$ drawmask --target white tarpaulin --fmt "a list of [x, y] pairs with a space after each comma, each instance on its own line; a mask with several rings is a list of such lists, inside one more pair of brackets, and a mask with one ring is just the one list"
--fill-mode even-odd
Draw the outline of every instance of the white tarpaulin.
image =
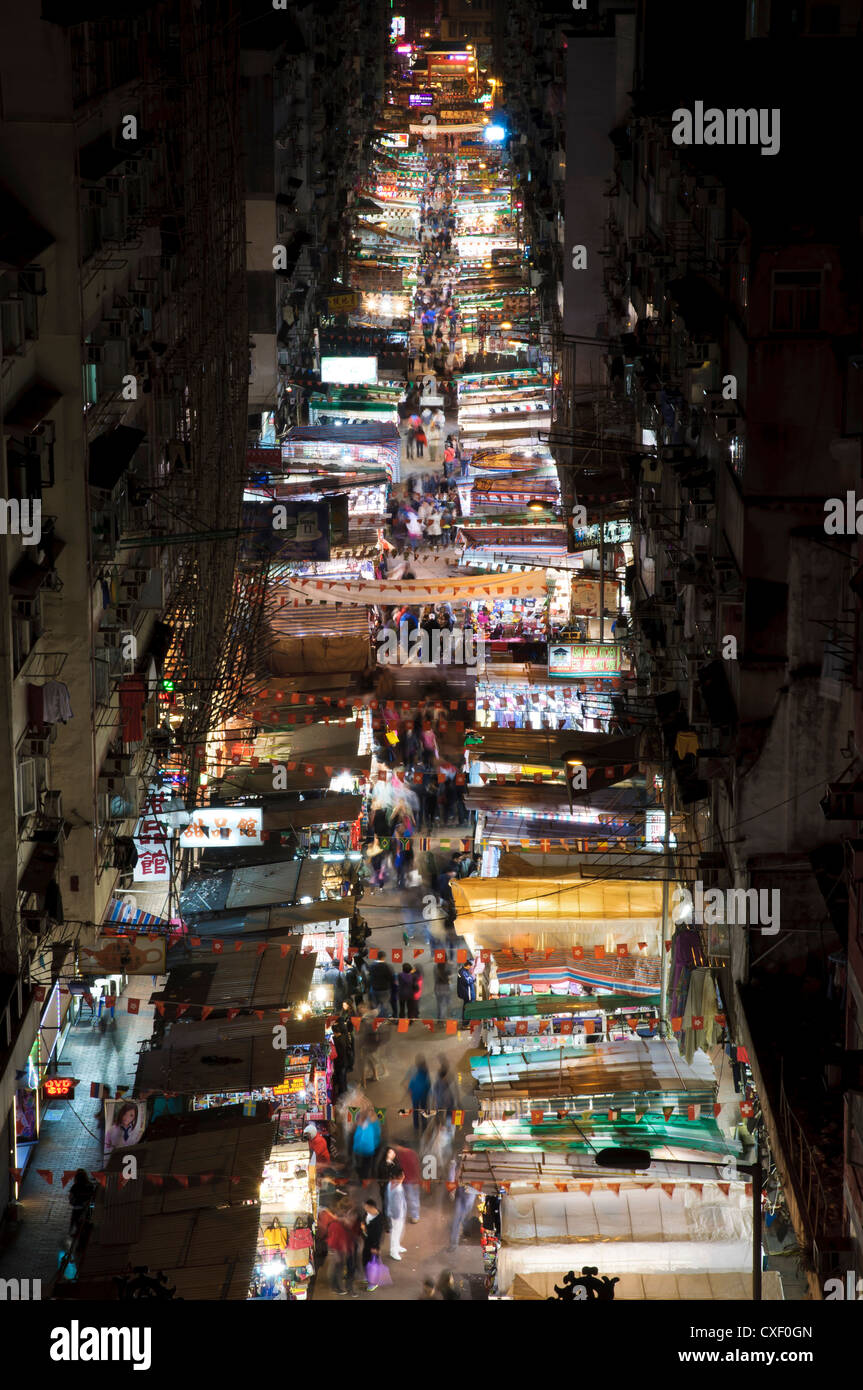
[[619, 1191], [595, 1187], [592, 1193], [540, 1194], [505, 1198], [501, 1206], [502, 1245], [496, 1262], [499, 1292], [508, 1292], [517, 1274], [558, 1271], [592, 1264], [608, 1275], [699, 1272], [712, 1273], [750, 1271], [752, 1261], [751, 1202], [742, 1183], [722, 1184], [707, 1182], [700, 1188], [679, 1184], [668, 1190], [658, 1185], [649, 1187], [615, 1184]]
[[362, 604], [393, 605], [493, 599], [504, 597], [546, 597], [548, 590], [547, 574], [543, 568], [505, 576], [459, 576], [431, 579], [400, 580], [396, 583], [374, 580], [332, 581], [316, 576], [288, 578], [279, 587], [279, 602], [286, 606], [299, 607], [309, 602], [325, 604], [342, 603], [351, 606]]
[[[669, 1186], [615, 1183], [616, 1191], [596, 1185], [591, 1193], [547, 1193], [504, 1197], [501, 1208], [502, 1240], [506, 1245], [641, 1242], [664, 1243], [685, 1240], [710, 1244], [745, 1241], [749, 1253], [741, 1268], [751, 1267], [751, 1201], [742, 1182], [723, 1183], [724, 1193], [717, 1183], [706, 1182], [698, 1188], [688, 1184]], [[607, 1264], [614, 1256], [607, 1253], [602, 1262]]]
[[571, 1269], [576, 1255], [579, 1267], [590, 1264], [610, 1276], [636, 1273], [680, 1275], [684, 1272], [712, 1273], [745, 1272], [752, 1268], [752, 1244], [750, 1240], [708, 1242], [699, 1241], [635, 1242], [609, 1245], [600, 1242], [577, 1245], [547, 1244], [524, 1247], [502, 1247], [497, 1257], [497, 1279], [500, 1292], [505, 1293], [509, 1290], [516, 1275], [547, 1271], [554, 1272]]

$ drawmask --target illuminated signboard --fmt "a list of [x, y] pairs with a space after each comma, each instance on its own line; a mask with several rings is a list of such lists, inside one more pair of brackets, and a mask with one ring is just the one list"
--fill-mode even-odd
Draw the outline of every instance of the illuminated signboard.
[[262, 844], [262, 812], [261, 808], [237, 807], [205, 807], [194, 810], [190, 824], [182, 831], [181, 842], [185, 848], [191, 845], [197, 848], [231, 848], [248, 847]]
[[409, 94], [409, 105], [412, 107], [427, 107], [432, 105], [434, 100], [434, 95], [430, 92], [418, 92]]
[[46, 1099], [73, 1099], [77, 1082], [76, 1078], [66, 1077], [50, 1077], [43, 1080], [43, 1094]]
[[621, 672], [619, 644], [597, 644], [549, 643], [548, 670], [549, 676], [618, 676]]
[[279, 1085], [273, 1088], [273, 1095], [284, 1095], [300, 1093], [306, 1089], [306, 1077], [293, 1077], [287, 1079]]
[[392, 41], [396, 38], [405, 35], [405, 16], [393, 16], [391, 20], [390, 35]]
[[359, 307], [359, 296], [357, 292], [352, 291], [341, 294], [327, 297], [327, 304], [328, 312], [332, 313], [341, 312], [349, 312]]
[[321, 356], [321, 381], [325, 383], [346, 384], [377, 384], [377, 356], [336, 357], [332, 356]]

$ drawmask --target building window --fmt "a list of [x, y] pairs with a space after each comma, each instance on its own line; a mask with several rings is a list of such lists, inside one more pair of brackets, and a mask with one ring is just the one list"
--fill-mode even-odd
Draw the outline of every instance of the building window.
[[738, 263], [736, 269], [735, 286], [736, 298], [741, 309], [747, 309], [749, 305], [749, 267], [748, 263]]
[[737, 479], [742, 481], [745, 465], [745, 439], [739, 435], [734, 435], [729, 442], [729, 461], [731, 469]]
[[47, 759], [43, 757], [33, 757], [27, 756], [18, 758], [16, 770], [16, 806], [18, 818], [22, 818], [36, 813], [39, 806], [41, 794], [47, 785]]
[[13, 606], [12, 623], [13, 667], [16, 675], [21, 671], [28, 657], [38, 642], [43, 632], [41, 608], [41, 595], [37, 594], [30, 600], [16, 600]]
[[855, 355], [848, 360], [846, 367], [843, 420], [843, 434], [848, 435], [858, 435], [863, 433], [863, 355]]
[[770, 327], [772, 331], [800, 333], [816, 331], [820, 328], [822, 271], [774, 271], [771, 294]]

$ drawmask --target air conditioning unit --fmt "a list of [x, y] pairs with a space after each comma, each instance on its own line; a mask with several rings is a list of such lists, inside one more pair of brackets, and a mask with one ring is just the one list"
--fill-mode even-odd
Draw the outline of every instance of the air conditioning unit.
[[117, 622], [122, 626], [127, 626], [133, 621], [133, 608], [131, 603], [117, 604], [115, 611]]
[[22, 751], [26, 754], [32, 757], [45, 757], [49, 755], [51, 740], [50, 735], [34, 735], [25, 736], [22, 747]]
[[826, 794], [820, 805], [826, 820], [856, 820], [863, 819], [863, 783], [838, 782], [828, 784]]
[[118, 648], [122, 645], [123, 635], [119, 628], [100, 628], [97, 634], [99, 646], [103, 648]]
[[140, 585], [124, 579], [119, 586], [122, 599], [128, 603], [136, 602], [139, 597]]
[[118, 754], [107, 757], [103, 765], [103, 774], [108, 775], [128, 775], [132, 770], [135, 760], [133, 754]]

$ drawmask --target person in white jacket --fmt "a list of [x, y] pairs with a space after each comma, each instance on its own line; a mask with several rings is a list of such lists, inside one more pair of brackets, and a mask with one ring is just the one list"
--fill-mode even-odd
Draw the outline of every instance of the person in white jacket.
[[400, 1261], [405, 1248], [402, 1244], [402, 1240], [407, 1212], [407, 1207], [403, 1173], [390, 1178], [387, 1185], [386, 1206], [387, 1216], [390, 1222], [390, 1259]]

